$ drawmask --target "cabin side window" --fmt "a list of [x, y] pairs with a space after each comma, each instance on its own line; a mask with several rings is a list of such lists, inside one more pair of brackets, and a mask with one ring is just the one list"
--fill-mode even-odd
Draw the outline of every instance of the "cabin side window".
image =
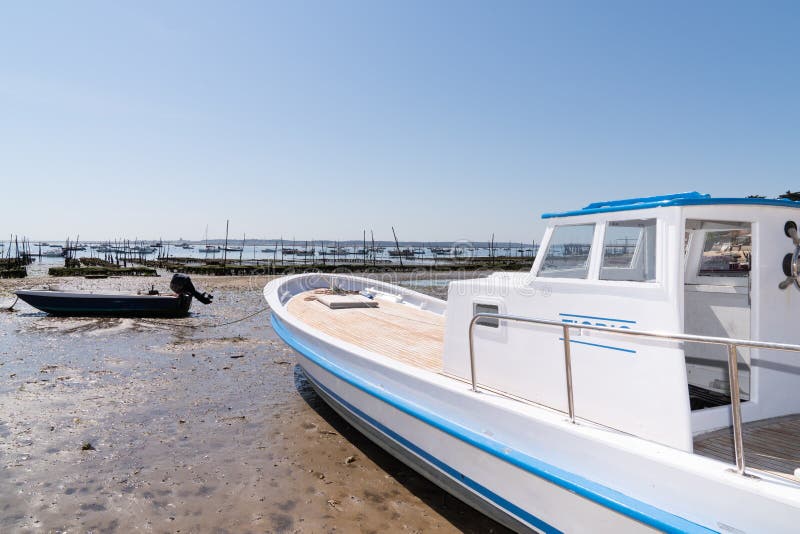
[[656, 219], [641, 219], [640, 220], [614, 221], [607, 224], [604, 238], [603, 251], [603, 259], [600, 272], [600, 280], [631, 281], [654, 281], [656, 277]]
[[751, 227], [749, 223], [737, 222], [703, 221], [691, 220], [687, 222], [687, 230], [694, 234], [692, 238], [700, 239], [702, 243], [702, 248], [699, 252], [699, 256], [695, 261], [695, 273], [697, 277], [747, 277], [750, 270], [752, 243]]
[[545, 257], [539, 270], [538, 276], [556, 278], [572, 278], [585, 279], [588, 275], [595, 224], [588, 224], [559, 226], [555, 228], [550, 239]]
[[705, 238], [702, 256], [698, 273], [701, 276], [746, 276], [750, 269], [751, 234], [749, 229], [740, 229], [710, 231], [705, 234]]

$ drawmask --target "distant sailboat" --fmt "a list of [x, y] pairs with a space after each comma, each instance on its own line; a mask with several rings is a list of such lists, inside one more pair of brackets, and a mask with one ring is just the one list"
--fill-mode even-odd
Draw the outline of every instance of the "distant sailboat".
[[201, 250], [202, 252], [207, 254], [212, 253], [217, 253], [221, 250], [219, 246], [215, 245], [210, 245], [208, 242], [208, 224], [205, 231], [205, 243]]

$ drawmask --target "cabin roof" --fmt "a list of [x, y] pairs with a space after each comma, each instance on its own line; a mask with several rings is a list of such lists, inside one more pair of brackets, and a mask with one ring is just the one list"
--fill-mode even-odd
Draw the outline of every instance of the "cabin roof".
[[557, 213], [546, 213], [542, 215], [543, 219], [594, 214], [601, 213], [646, 209], [660, 207], [698, 205], [752, 205], [790, 207], [800, 208], [800, 202], [783, 199], [749, 198], [713, 198], [708, 194], [702, 194], [695, 191], [666, 195], [605, 201], [591, 203], [581, 209]]

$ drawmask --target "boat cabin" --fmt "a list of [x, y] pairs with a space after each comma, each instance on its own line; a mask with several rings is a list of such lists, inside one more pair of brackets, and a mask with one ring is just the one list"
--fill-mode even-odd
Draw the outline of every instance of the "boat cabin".
[[[800, 203], [784, 200], [740, 198], [715, 198], [695, 192], [672, 195], [594, 203], [575, 211], [544, 214], [548, 226], [530, 273], [497, 273], [487, 278], [452, 282], [449, 287], [443, 359], [444, 373], [470, 380], [469, 327], [473, 314], [482, 312], [548, 319], [569, 324], [799, 344], [800, 286], [792, 276], [792, 255], [798, 247], [790, 235], [800, 220]], [[569, 341], [575, 414], [582, 419], [690, 452], [705, 446], [698, 437], [731, 426], [730, 386], [727, 350], [725, 346], [620, 335], [572, 327]], [[476, 377], [480, 386], [532, 403], [566, 411], [568, 403], [562, 328], [486, 317], [478, 320], [473, 330]], [[748, 424], [800, 413], [800, 354], [773, 350], [738, 348], [738, 378], [743, 423]]]

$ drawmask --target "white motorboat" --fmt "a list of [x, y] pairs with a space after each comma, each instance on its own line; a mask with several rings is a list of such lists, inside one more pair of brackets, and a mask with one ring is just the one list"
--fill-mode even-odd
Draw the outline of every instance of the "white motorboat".
[[530, 273], [495, 273], [487, 278], [451, 281], [446, 302], [394, 285], [348, 275], [302, 274], [272, 280], [264, 290], [275, 332], [297, 352], [300, 367], [321, 397], [360, 431], [433, 482], [488, 515], [517, 531], [614, 532], [644, 531], [697, 532], [795, 532], [800, 519], [800, 333], [793, 320], [800, 315], [800, 202], [763, 199], [717, 199], [695, 193], [593, 203], [580, 210], [545, 215], [548, 226]]

